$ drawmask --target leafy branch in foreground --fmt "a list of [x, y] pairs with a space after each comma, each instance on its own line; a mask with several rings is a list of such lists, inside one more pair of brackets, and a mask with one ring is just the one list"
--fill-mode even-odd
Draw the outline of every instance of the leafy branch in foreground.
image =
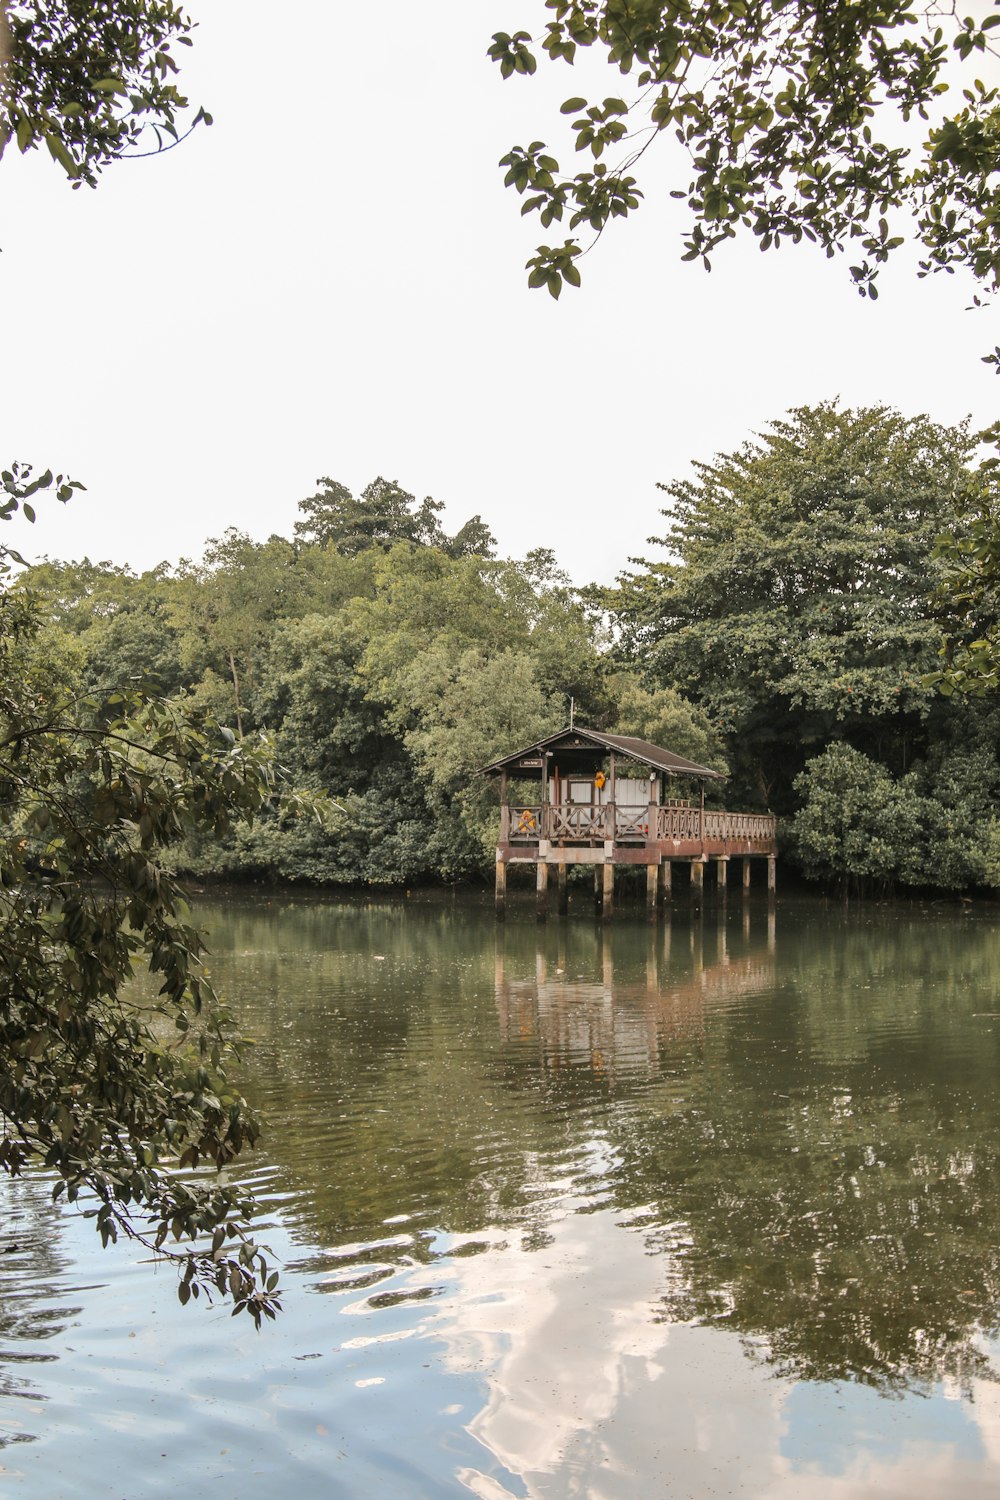
[[[850, 272], [861, 293], [874, 298], [879, 270], [914, 225], [924, 253], [921, 274], [964, 266], [988, 293], [1000, 282], [1000, 220], [996, 208], [1000, 145], [1000, 93], [975, 76], [975, 66], [994, 46], [1000, 14], [962, 17], [950, 7], [914, 7], [905, 0], [865, 0], [831, 6], [819, 0], [713, 0], [697, 5], [660, 0], [543, 0], [548, 19], [540, 34], [497, 32], [488, 51], [505, 78], [535, 75], [540, 55], [572, 65], [584, 49], [595, 49], [629, 84], [625, 97], [569, 97], [561, 106], [588, 169], [564, 172], [544, 141], [515, 147], [502, 160], [507, 184], [525, 197], [522, 213], [538, 212], [543, 228], [560, 221], [601, 234], [609, 221], [636, 211], [642, 195], [636, 174], [648, 150], [668, 136], [681, 153], [672, 197], [686, 201], [691, 217], [682, 257], [711, 267], [712, 252], [742, 229], [754, 234], [762, 250], [805, 238], [833, 253], [855, 243], [859, 252]], [[529, 262], [530, 284], [557, 294], [564, 280], [577, 285], [577, 239], [540, 250]], [[965, 82], [959, 107], [941, 110], [941, 99], [957, 75]]]
[[[115, 160], [166, 150], [183, 138], [179, 127], [188, 103], [174, 80], [179, 69], [172, 50], [175, 45], [191, 46], [193, 24], [182, 9], [168, 0], [116, 0], [95, 5], [89, 0], [46, 0], [45, 4], [23, 0], [0, 0], [0, 157], [11, 140], [22, 153], [43, 145], [75, 185], [95, 186], [100, 172]], [[151, 130], [155, 151], [136, 151], [146, 129]], [[199, 123], [212, 124], [211, 117], [199, 108], [185, 135]]]
[[[220, 1170], [257, 1139], [259, 1124], [225, 1074], [240, 1045], [202, 964], [203, 943], [163, 855], [194, 830], [220, 838], [235, 822], [250, 820], [272, 794], [272, 761], [265, 737], [239, 740], [184, 701], [157, 699], [135, 690], [74, 697], [47, 685], [43, 624], [36, 599], [9, 577], [11, 549], [0, 549], [0, 1027], [0, 1168], [13, 1176], [38, 1159], [57, 1177], [53, 1194], [87, 1204], [105, 1244], [122, 1234], [179, 1265], [181, 1300], [220, 1293], [257, 1322], [278, 1310], [277, 1277], [248, 1228], [255, 1208], [249, 1192], [201, 1169]], [[19, 508], [32, 519], [30, 496], [41, 489], [73, 490], [73, 483], [17, 465], [3, 473], [0, 518], [10, 519]], [[137, 972], [146, 969], [160, 981], [155, 1000], [140, 994]]]

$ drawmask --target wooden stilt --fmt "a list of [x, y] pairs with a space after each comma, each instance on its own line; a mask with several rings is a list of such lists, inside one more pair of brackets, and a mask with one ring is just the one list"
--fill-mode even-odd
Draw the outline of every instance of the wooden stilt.
[[650, 863], [647, 867], [646, 905], [648, 917], [654, 918], [656, 913], [659, 865]]
[[658, 868], [658, 902], [661, 907], [666, 905], [671, 898], [672, 880], [672, 866], [670, 860], [662, 860]]
[[725, 897], [727, 889], [728, 856], [721, 856], [716, 860], [717, 887], [721, 895]]
[[615, 867], [612, 861], [607, 861], [603, 867], [602, 896], [602, 914], [604, 919], [608, 920], [613, 916], [614, 902], [614, 877]]
[[600, 865], [595, 864], [593, 868], [593, 883], [595, 912], [600, 913], [602, 902], [602, 869]]
[[558, 910], [560, 914], [566, 914], [568, 910], [568, 890], [567, 867], [564, 862], [557, 865]]
[[744, 856], [742, 862], [742, 885], [744, 893], [748, 893], [751, 886], [751, 860], [749, 856]]
[[769, 854], [768, 859], [767, 888], [770, 895], [774, 895], [776, 891], [776, 856]]
[[548, 912], [548, 885], [549, 865], [543, 860], [539, 860], [536, 866], [536, 917], [541, 921], [546, 919]]
[[705, 864], [700, 860], [693, 860], [690, 866], [690, 874], [691, 894], [693, 899], [700, 899], [703, 893]]
[[495, 868], [495, 911], [497, 919], [501, 920], [505, 919], [506, 905], [506, 862], [502, 860], [497, 860]]

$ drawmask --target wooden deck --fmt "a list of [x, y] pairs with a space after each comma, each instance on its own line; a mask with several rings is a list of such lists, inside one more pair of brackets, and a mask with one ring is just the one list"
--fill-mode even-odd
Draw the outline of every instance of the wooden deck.
[[601, 805], [581, 803], [503, 804], [496, 860], [496, 912], [502, 919], [506, 906], [506, 871], [509, 864], [535, 864], [537, 916], [544, 918], [548, 912], [549, 872], [556, 867], [559, 910], [567, 910], [567, 868], [572, 865], [592, 865], [599, 913], [606, 919], [613, 914], [615, 867], [646, 866], [646, 907], [651, 916], [665, 905], [671, 894], [673, 862], [690, 865], [690, 892], [697, 898], [703, 887], [705, 865], [712, 859], [717, 865], [717, 888], [725, 892], [729, 860], [741, 860], [743, 892], [750, 890], [752, 860], [767, 860], [767, 890], [772, 896], [776, 886], [776, 820], [772, 815], [706, 810], [683, 803], [629, 805], [611, 802]]
[[772, 815], [705, 810], [685, 805], [586, 805], [566, 803], [546, 805], [506, 805], [502, 807], [498, 857], [506, 862], [597, 863], [655, 863], [663, 859], [691, 860], [709, 858], [776, 855], [776, 820]]

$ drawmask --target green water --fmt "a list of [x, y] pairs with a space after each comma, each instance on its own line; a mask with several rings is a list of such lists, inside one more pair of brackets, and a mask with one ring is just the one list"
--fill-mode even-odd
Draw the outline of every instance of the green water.
[[498, 929], [486, 906], [449, 900], [358, 905], [243, 898], [203, 902], [215, 973], [256, 1046], [244, 1086], [270, 1119], [266, 1147], [245, 1165], [266, 1209], [267, 1239], [285, 1262], [286, 1313], [259, 1335], [221, 1309], [179, 1308], [172, 1273], [137, 1264], [126, 1247], [103, 1253], [89, 1225], [50, 1204], [42, 1177], [6, 1185], [0, 1245], [0, 1480], [21, 1496], [262, 1500], [266, 1497], [576, 1497], [740, 1497], [995, 1496], [1000, 1477], [1000, 916], [948, 908], [851, 909], [805, 901], [691, 912], [680, 904], [659, 928], [623, 913], [603, 935], [585, 911], [538, 928], [526, 907]]

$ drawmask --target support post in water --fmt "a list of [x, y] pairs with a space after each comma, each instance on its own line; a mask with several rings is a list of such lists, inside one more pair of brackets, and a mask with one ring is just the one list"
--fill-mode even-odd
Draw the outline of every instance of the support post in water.
[[565, 915], [568, 910], [568, 891], [567, 866], [565, 862], [561, 862], [557, 867], [558, 910], [561, 915]]
[[744, 856], [742, 862], [742, 886], [744, 894], [748, 893], [751, 887], [751, 860], [749, 856]]
[[657, 864], [651, 863], [646, 866], [647, 877], [646, 888], [646, 903], [647, 915], [651, 918], [655, 918], [657, 903], [658, 877], [659, 868]]
[[703, 894], [705, 865], [702, 860], [696, 859], [690, 863], [690, 886], [692, 899], [700, 900]]
[[776, 856], [770, 854], [767, 858], [768, 867], [767, 880], [767, 885], [769, 896], [773, 896], [776, 892]]
[[716, 861], [717, 881], [717, 887], [721, 896], [725, 898], [727, 891], [727, 884], [728, 856], [719, 856]]
[[495, 869], [495, 907], [496, 917], [501, 920], [505, 918], [506, 898], [506, 864], [505, 860], [497, 859]]
[[539, 921], [546, 920], [548, 908], [548, 883], [549, 867], [547, 862], [540, 859], [536, 866], [536, 914]]
[[615, 867], [613, 862], [609, 860], [603, 866], [602, 897], [602, 916], [606, 921], [613, 916], [614, 902], [614, 879]]
[[668, 903], [671, 897], [672, 887], [672, 865], [670, 859], [663, 859], [658, 868], [657, 896], [658, 904], [662, 907]]

